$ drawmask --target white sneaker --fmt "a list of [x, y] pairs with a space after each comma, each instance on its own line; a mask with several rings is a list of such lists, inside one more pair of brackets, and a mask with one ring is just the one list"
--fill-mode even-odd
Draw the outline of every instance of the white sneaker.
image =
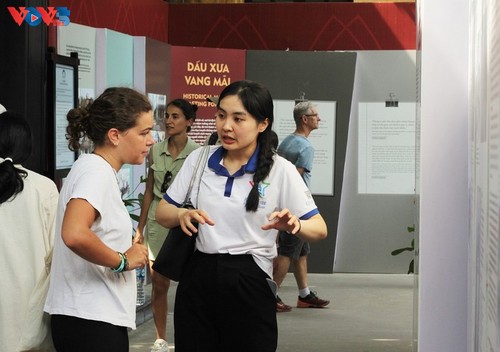
[[157, 339], [154, 344], [152, 350], [151, 348], [151, 352], [168, 352], [169, 350], [168, 342], [162, 339]]

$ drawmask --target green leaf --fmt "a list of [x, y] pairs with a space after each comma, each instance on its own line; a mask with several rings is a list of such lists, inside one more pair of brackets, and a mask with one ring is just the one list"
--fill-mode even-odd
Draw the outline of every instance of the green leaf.
[[407, 247], [403, 248], [397, 249], [391, 252], [391, 255], [396, 256], [394, 255], [399, 255], [401, 253], [405, 251], [410, 251], [410, 252], [414, 250], [414, 248], [410, 247]]
[[123, 202], [125, 206], [129, 207], [134, 205], [134, 204], [133, 200], [129, 199], [123, 199]]
[[121, 198], [124, 204], [128, 209], [129, 213], [131, 219], [137, 222], [139, 222], [139, 216], [133, 213], [136, 212], [134, 211], [140, 210], [144, 197], [144, 193], [139, 193], [137, 197], [138, 198], [129, 198], [129, 196], [132, 196], [135, 192], [141, 183], [145, 183], [147, 179], [148, 178], [141, 175], [140, 177], [140, 181], [139, 183], [129, 195], [125, 196], [125, 199]]
[[415, 273], [414, 272], [414, 260], [411, 260], [410, 265], [409, 263], [409, 268], [407, 274]]
[[137, 221], [135, 222], [139, 222], [139, 218], [140, 218], [139, 216], [135, 214], [129, 213], [130, 216], [132, 220]]

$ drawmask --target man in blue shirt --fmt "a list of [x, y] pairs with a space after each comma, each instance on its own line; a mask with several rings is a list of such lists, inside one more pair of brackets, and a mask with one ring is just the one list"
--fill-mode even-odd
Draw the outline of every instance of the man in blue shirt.
[[[287, 273], [292, 262], [294, 266], [294, 274], [297, 284], [299, 292], [297, 303], [297, 308], [321, 308], [327, 306], [331, 301], [320, 299], [315, 292], [310, 291], [307, 280], [307, 257], [310, 252], [310, 244], [297, 237], [286, 233], [280, 233], [278, 243], [278, 256], [275, 260], [273, 274], [274, 280], [279, 287], [282, 283]], [[316, 106], [309, 101], [303, 101], [296, 104], [293, 112], [296, 125], [296, 130], [282, 141], [278, 148], [278, 154], [287, 159], [294, 164], [309, 189], [311, 185], [311, 172], [314, 156], [314, 148], [311, 143], [307, 138], [311, 132], [319, 127], [320, 118]], [[276, 308], [277, 312], [287, 312], [293, 308], [286, 304], [277, 295], [277, 304]]]

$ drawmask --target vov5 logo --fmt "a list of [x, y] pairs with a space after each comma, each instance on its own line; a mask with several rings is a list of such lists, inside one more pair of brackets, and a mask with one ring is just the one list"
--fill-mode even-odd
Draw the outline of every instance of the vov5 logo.
[[48, 26], [52, 25], [55, 26], [67, 26], [70, 22], [69, 15], [70, 17], [70, 10], [66, 7], [47, 7], [47, 9], [40, 7], [7, 7], [15, 22], [21, 27], [23, 20], [31, 26], [37, 26], [43, 21]]

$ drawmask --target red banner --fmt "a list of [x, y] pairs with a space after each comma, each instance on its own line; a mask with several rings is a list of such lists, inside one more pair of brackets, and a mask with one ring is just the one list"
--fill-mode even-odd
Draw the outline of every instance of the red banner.
[[245, 78], [245, 60], [246, 54], [245, 50], [204, 48], [196, 47], [172, 47], [171, 64], [171, 88], [170, 99], [183, 98], [198, 106], [197, 119], [190, 133], [191, 138], [202, 145], [208, 135], [215, 130], [215, 124], [214, 115], [216, 111], [214, 103], [207, 101], [207, 97], [217, 96], [225, 87], [231, 83]]

